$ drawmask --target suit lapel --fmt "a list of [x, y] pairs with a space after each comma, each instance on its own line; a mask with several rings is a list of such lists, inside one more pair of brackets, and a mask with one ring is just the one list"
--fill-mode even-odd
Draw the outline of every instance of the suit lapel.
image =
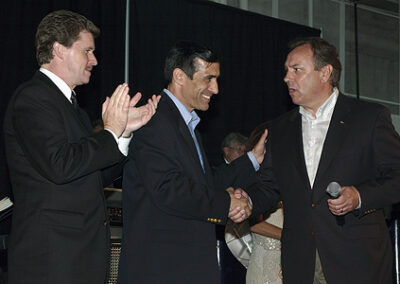
[[290, 148], [292, 152], [291, 156], [294, 157], [295, 168], [299, 171], [299, 176], [303, 178], [303, 182], [310, 191], [311, 188], [306, 167], [304, 155], [303, 141], [302, 132], [302, 122], [300, 113], [298, 111], [298, 108], [296, 108], [297, 111], [294, 111], [292, 116], [289, 118], [291, 130], [286, 133], [292, 133], [292, 139], [287, 139], [286, 142], [291, 144]]
[[[322, 182], [326, 172], [329, 168], [334, 158], [337, 154], [341, 147], [345, 137], [348, 135], [349, 128], [347, 125], [348, 116], [350, 113], [350, 108], [345, 102], [345, 98], [341, 93], [337, 100], [333, 114], [330, 123], [323, 147], [319, 164], [314, 184], [314, 188], [318, 188], [319, 183]], [[324, 190], [320, 191], [325, 194]]]
[[48, 93], [54, 96], [54, 100], [59, 104], [62, 105], [65, 110], [69, 112], [71, 117], [73, 117], [81, 127], [82, 130], [85, 130], [85, 135], [92, 133], [92, 129], [90, 123], [90, 121], [82, 109], [79, 107], [75, 109], [58, 87], [49, 79], [46, 75], [39, 71], [36, 71], [35, 78], [41, 81], [45, 84], [53, 91]]

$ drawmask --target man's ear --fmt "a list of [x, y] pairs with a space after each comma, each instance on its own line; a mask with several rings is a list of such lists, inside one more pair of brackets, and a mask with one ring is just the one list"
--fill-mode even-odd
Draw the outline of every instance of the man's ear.
[[66, 49], [68, 49], [65, 46], [56, 41], [53, 44], [53, 56], [62, 59], [64, 58]]
[[329, 82], [333, 69], [332, 65], [328, 64], [323, 67], [322, 67], [320, 71], [321, 71], [321, 76], [320, 76], [322, 81], [325, 82]]
[[187, 78], [187, 76], [182, 69], [178, 68], [175, 68], [173, 71], [173, 81], [179, 85], [182, 85]]

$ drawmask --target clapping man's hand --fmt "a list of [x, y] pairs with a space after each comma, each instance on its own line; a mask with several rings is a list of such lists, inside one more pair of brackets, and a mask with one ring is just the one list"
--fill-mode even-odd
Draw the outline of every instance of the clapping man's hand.
[[129, 106], [128, 120], [127, 123], [126, 128], [123, 134], [123, 137], [129, 137], [133, 131], [135, 131], [143, 126], [148, 123], [152, 116], [155, 114], [159, 100], [160, 100], [161, 96], [154, 95], [149, 99], [147, 104], [139, 107], [135, 107], [141, 97], [141, 93], [137, 93], [130, 101]]
[[149, 99], [147, 104], [140, 107], [135, 107], [141, 98], [143, 96], [138, 92], [134, 97], [130, 98], [128, 85], [125, 83], [118, 86], [111, 97], [106, 97], [106, 101], [103, 103], [102, 110], [102, 117], [104, 124], [104, 128], [112, 131], [118, 138], [122, 136], [125, 137], [130, 137], [131, 133], [146, 124], [156, 112], [156, 109], [161, 96], [154, 95]]
[[102, 117], [104, 124], [104, 128], [111, 131], [119, 138], [122, 134], [125, 131], [128, 119], [129, 104], [130, 98], [128, 93], [129, 89], [128, 85], [125, 83], [118, 86], [115, 90], [111, 97], [112, 98], [106, 97], [106, 101], [102, 104]]

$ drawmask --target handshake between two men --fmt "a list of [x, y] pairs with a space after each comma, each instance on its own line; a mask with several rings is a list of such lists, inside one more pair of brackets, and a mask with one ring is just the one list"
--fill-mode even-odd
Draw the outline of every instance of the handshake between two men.
[[[250, 198], [244, 190], [240, 188], [235, 189], [232, 187], [230, 187], [225, 190], [229, 193], [231, 200], [230, 209], [228, 214], [228, 218], [230, 218], [233, 222], [238, 223], [242, 222], [250, 216], [252, 212], [252, 204]], [[266, 151], [265, 145], [267, 140], [268, 132], [266, 128], [257, 143], [251, 151], [260, 166], [264, 158]]]
[[235, 190], [231, 187], [226, 189], [229, 194], [230, 194], [231, 200], [231, 204], [228, 216], [233, 222], [238, 223], [242, 222], [250, 216], [252, 211], [252, 205], [248, 196], [245, 191], [239, 188]]

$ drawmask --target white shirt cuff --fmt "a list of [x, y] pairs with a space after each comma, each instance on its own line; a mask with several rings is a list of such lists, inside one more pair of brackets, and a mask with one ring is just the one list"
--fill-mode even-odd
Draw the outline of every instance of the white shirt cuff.
[[109, 129], [105, 128], [105, 130], [111, 133], [115, 140], [121, 153], [125, 156], [127, 156], [128, 155], [129, 147], [130, 142], [132, 138], [132, 134], [127, 138], [122, 137], [122, 135], [119, 139], [115, 134], [114, 132]]
[[359, 199], [359, 203], [358, 206], [354, 209], [357, 210], [355, 209], [360, 209], [361, 207], [361, 198], [359, 192], [358, 195]]
[[126, 138], [125, 138], [121, 136], [118, 140], [118, 147], [121, 152], [124, 156], [127, 156], [128, 154], [129, 149], [129, 145], [133, 135], [131, 133], [130, 137]]

